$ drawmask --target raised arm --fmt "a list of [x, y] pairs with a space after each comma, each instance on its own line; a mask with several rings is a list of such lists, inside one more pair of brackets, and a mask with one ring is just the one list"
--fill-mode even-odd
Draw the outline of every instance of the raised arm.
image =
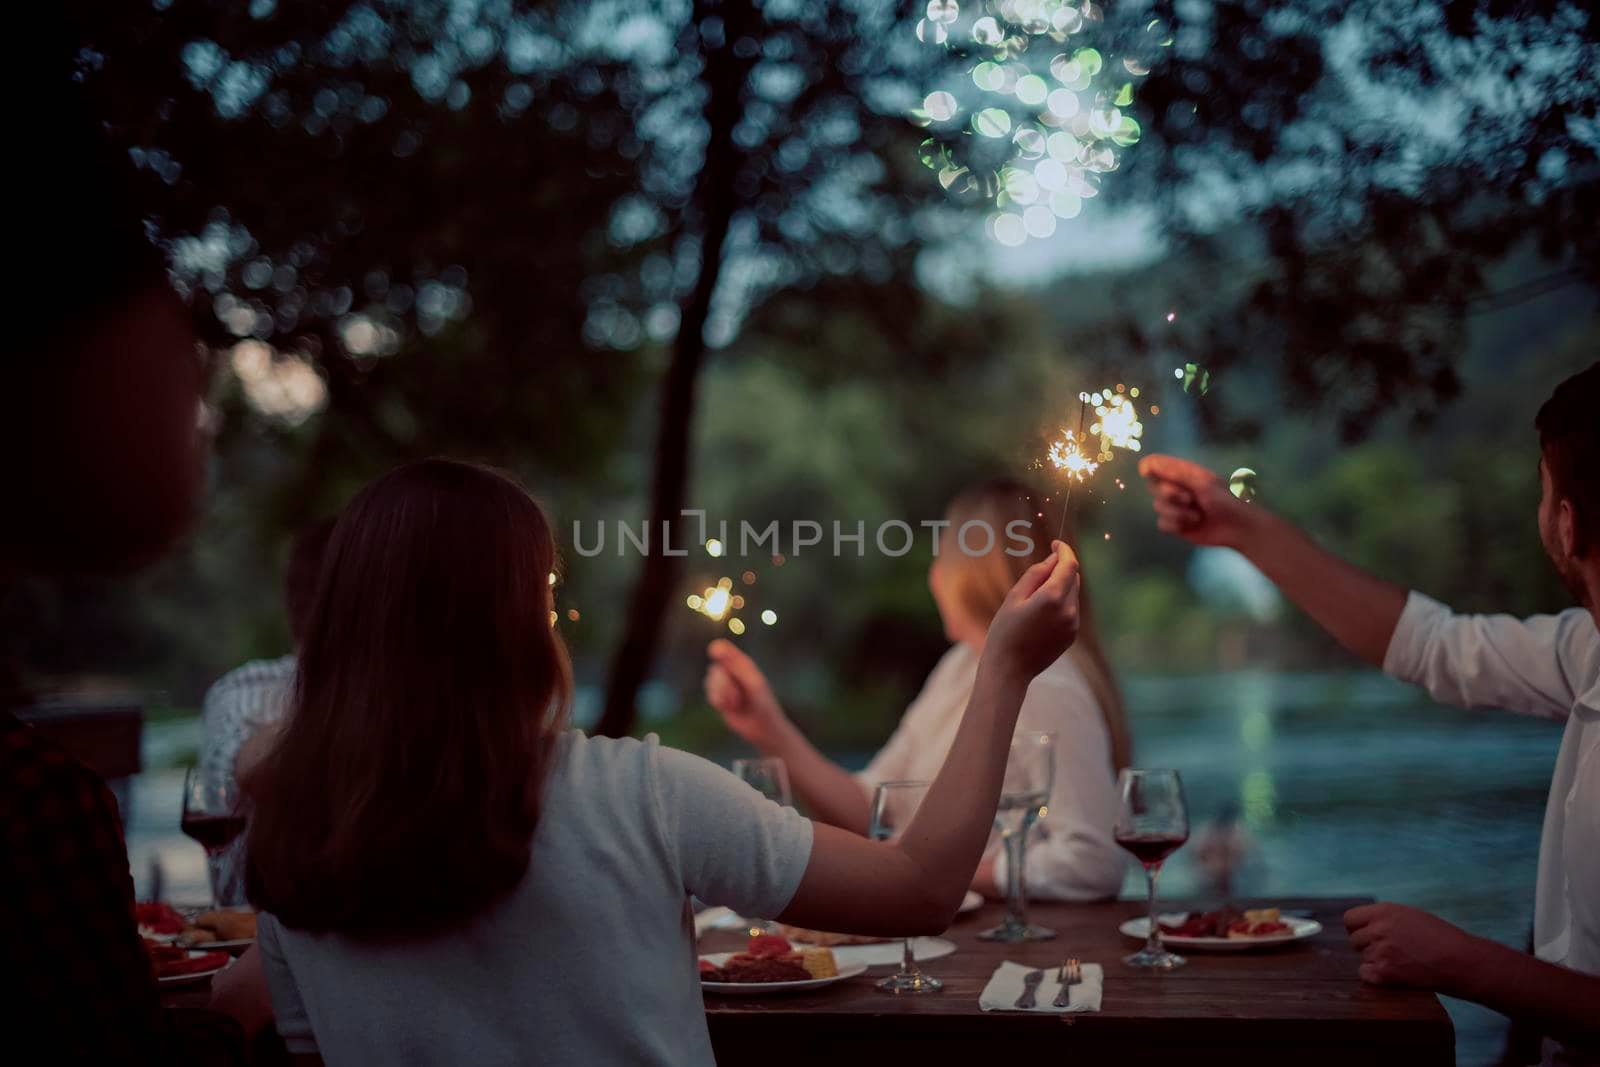
[[764, 756], [784, 759], [792, 789], [814, 818], [831, 825], [859, 833], [866, 831], [870, 803], [856, 779], [816, 749], [781, 708], [759, 666], [730, 640], [713, 640], [708, 649], [709, 664], [703, 685], [709, 702], [717, 709], [731, 729], [756, 747]]
[[1192, 462], [1156, 454], [1143, 460], [1140, 469], [1152, 489], [1159, 528], [1199, 544], [1232, 547], [1246, 556], [1292, 600], [1349, 650], [1398, 678], [1423, 686], [1437, 700], [1462, 706], [1492, 707], [1563, 719], [1576, 696], [1573, 679], [1593, 677], [1600, 646], [1593, 639], [1594, 622], [1581, 610], [1523, 620], [1503, 615], [1456, 615], [1443, 605], [1374, 576], [1320, 548], [1298, 529], [1267, 510], [1235, 499], [1216, 475]]
[[904, 834], [894, 842], [872, 842], [854, 833], [828, 826], [816, 825], [812, 855], [796, 892], [780, 918], [804, 926], [885, 934], [920, 934], [943, 930], [957, 910], [988, 840], [1016, 722], [1030, 681], [1075, 641], [1078, 624], [1078, 564], [1068, 547], [1058, 542], [1055, 556], [1034, 566], [1021, 577], [992, 622], [971, 698], [948, 757]]
[[1239, 551], [1344, 647], [1373, 665], [1382, 667], [1397, 624], [1406, 605], [1407, 589], [1375, 576], [1321, 548], [1296, 527], [1260, 506], [1236, 499], [1216, 474], [1194, 463], [1167, 455], [1150, 455], [1140, 462], [1140, 472], [1151, 489], [1160, 529], [1201, 545], [1228, 547]]

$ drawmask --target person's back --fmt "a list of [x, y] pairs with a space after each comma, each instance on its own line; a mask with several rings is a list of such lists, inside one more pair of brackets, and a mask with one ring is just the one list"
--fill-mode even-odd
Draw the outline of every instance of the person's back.
[[572, 1063], [709, 1064], [713, 1060], [705, 1027], [682, 1025], [702, 1012], [687, 891], [752, 914], [777, 915], [789, 902], [810, 854], [809, 822], [733, 781], [699, 758], [635, 740], [588, 739], [572, 730], [557, 741], [526, 876], [508, 897], [462, 928], [425, 938], [382, 945], [285, 929], [268, 916], [260, 929], [269, 975], [293, 974], [293, 983], [272, 982], [279, 1029], [292, 1052], [319, 1048], [327, 1062], [518, 1064], [530, 1061]]
[[260, 910], [259, 956], [281, 1032], [295, 1052], [321, 1052], [329, 1063], [710, 1062], [710, 1050], [686, 905], [689, 894], [798, 925], [899, 937], [940, 932], [955, 914], [987, 839], [1022, 698], [1033, 678], [1057, 659], [1077, 634], [1077, 563], [1066, 545], [1024, 573], [995, 618], [960, 731], [906, 834], [877, 842], [805, 819], [703, 760], [646, 742], [588, 740], [564, 728], [571, 673], [553, 618], [549, 580], [556, 554], [548, 519], [516, 483], [483, 468], [433, 459], [397, 469], [360, 492], [337, 522], [302, 650], [294, 713], [244, 785], [256, 801], [248, 838], [247, 893]]

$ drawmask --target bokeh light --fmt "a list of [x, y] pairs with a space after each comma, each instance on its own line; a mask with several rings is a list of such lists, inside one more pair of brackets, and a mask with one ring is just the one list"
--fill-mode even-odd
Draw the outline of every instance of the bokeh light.
[[[1137, 82], [1159, 65], [1174, 38], [1161, 19], [1153, 19], [1129, 41], [1108, 40], [1101, 8], [1087, 0], [972, 0], [964, 6], [954, 0], [931, 0], [914, 30], [920, 43], [947, 50], [956, 61], [944, 84], [928, 94], [910, 116], [931, 135], [920, 144], [919, 157], [951, 195], [966, 201], [979, 196], [994, 203], [987, 230], [1000, 245], [1015, 246], [1054, 234], [1057, 220], [1077, 217], [1084, 200], [1098, 195], [1100, 176], [1120, 168], [1120, 151], [1138, 143], [1143, 129], [1131, 114]], [[1046, 210], [1034, 212], [1008, 210], [1037, 204]]]
[[1256, 471], [1247, 467], [1242, 467], [1235, 470], [1229, 478], [1229, 488], [1234, 496], [1243, 501], [1250, 502], [1256, 499], [1258, 495], [1258, 476]]

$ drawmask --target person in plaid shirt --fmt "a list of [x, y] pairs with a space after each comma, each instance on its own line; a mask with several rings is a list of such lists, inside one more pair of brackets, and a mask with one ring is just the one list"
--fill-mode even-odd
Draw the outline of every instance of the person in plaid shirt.
[[137, 1062], [151, 1053], [162, 1026], [156, 988], [134, 917], [134, 891], [116, 801], [101, 779], [9, 712], [0, 712], [0, 855], [5, 856], [6, 876], [0, 880], [0, 957], [23, 969], [8, 998], [18, 1020], [49, 1035], [53, 1061]]
[[[11, 295], [15, 311], [1, 344], [7, 388], [0, 395], [0, 456], [14, 458], [0, 538], [0, 581], [30, 573], [127, 571], [161, 555], [188, 526], [198, 494], [205, 448], [198, 419], [205, 375], [185, 311], [164, 278], [163, 265], [144, 234], [125, 158], [100, 140], [98, 124], [72, 79], [78, 39], [49, 5], [29, 16], [19, 38], [29, 42], [6, 71], [26, 90], [7, 94], [7, 130], [30, 163], [17, 169], [17, 229], [9, 235], [21, 263]], [[33, 1062], [135, 1064], [191, 1043], [171, 1039], [135, 921], [133, 887], [117, 804], [98, 777], [10, 713], [22, 703], [22, 688], [0, 671], [0, 954], [11, 979], [4, 999], [7, 1041], [43, 1053]]]

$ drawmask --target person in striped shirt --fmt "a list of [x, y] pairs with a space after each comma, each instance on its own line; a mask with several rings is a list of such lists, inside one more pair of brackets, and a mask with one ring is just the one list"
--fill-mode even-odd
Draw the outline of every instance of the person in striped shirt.
[[[247, 662], [221, 677], [208, 689], [203, 706], [203, 739], [199, 766], [218, 780], [234, 784], [240, 772], [251, 764], [284, 716], [291, 702], [298, 656], [292, 652], [284, 656]], [[297, 531], [292, 541], [284, 577], [284, 599], [291, 635], [298, 648], [315, 594], [323, 554], [334, 524], [327, 518]], [[244, 835], [239, 836], [223, 853], [209, 858], [211, 885], [218, 906], [243, 906]]]

